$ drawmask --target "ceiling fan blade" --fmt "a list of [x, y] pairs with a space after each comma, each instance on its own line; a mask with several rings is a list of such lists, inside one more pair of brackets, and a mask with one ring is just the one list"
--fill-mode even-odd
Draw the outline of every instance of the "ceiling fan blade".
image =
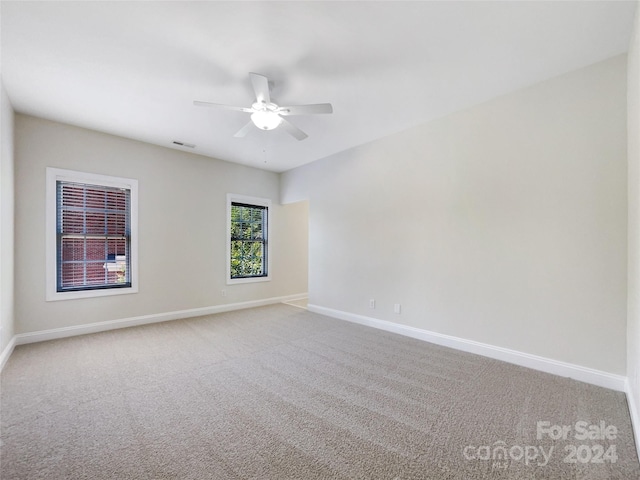
[[271, 103], [270, 96], [268, 81], [267, 77], [263, 75], [254, 73], [249, 73], [254, 91], [256, 96], [257, 103]]
[[234, 137], [240, 138], [245, 136], [254, 125], [252, 121], [250, 121], [243, 127], [237, 132], [234, 135]]
[[297, 127], [286, 120], [282, 117], [281, 127], [288, 133], [294, 137], [298, 140], [303, 140], [309, 136]]
[[200, 101], [193, 101], [194, 105], [199, 106], [211, 107], [229, 110], [238, 111], [249, 113], [251, 113], [254, 111], [250, 108], [246, 107], [241, 107], [226, 105]]
[[322, 104], [299, 105], [297, 106], [282, 106], [278, 109], [277, 113], [281, 115], [296, 115], [319, 114], [328, 114], [333, 113], [333, 109], [331, 103], [324, 103]]

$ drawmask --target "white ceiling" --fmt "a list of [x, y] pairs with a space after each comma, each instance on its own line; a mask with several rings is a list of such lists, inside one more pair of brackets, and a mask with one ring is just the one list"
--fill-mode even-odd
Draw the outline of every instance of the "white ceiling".
[[[405, 129], [489, 99], [627, 51], [636, 2], [615, 1], [533, 2], [436, 1], [428, 2], [190, 2], [15, 2], [1, 1], [2, 79], [16, 111], [125, 137], [275, 171], [283, 171]], [[310, 136], [301, 142], [279, 130], [267, 132], [254, 129], [244, 138], [232, 137], [249, 120], [246, 113], [195, 107], [193, 99], [248, 107], [255, 100], [247, 72], [259, 72], [271, 78], [273, 100], [284, 105], [332, 102], [334, 115], [287, 117]], [[193, 150], [171, 144], [174, 140], [197, 145]]]

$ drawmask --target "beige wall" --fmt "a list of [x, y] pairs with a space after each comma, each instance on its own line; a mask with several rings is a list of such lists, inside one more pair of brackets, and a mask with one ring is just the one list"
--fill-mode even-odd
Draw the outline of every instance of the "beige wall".
[[[282, 201], [310, 200], [310, 229], [309, 304], [380, 319], [619, 374], [626, 372], [627, 209], [626, 166], [626, 56], [620, 56], [429, 123], [282, 174]], [[393, 314], [393, 303], [402, 304], [402, 314]], [[370, 298], [376, 299], [376, 309], [369, 309]]]
[[[306, 250], [297, 245], [306, 235], [306, 209], [279, 205], [279, 178], [277, 174], [91, 131], [23, 115], [17, 115], [15, 124], [16, 236], [16, 334], [111, 320], [306, 293]], [[45, 171], [48, 166], [137, 179], [139, 183], [139, 293], [98, 298], [45, 302]], [[232, 193], [272, 199], [271, 215], [272, 281], [239, 285], [226, 285], [226, 193]]]
[[[636, 10], [635, 26], [628, 55], [628, 95], [627, 99], [628, 111], [628, 176], [629, 198], [628, 227], [628, 314], [627, 337], [627, 372], [631, 394], [629, 398], [629, 402], [635, 402], [631, 406], [636, 415], [640, 415], [640, 2]], [[640, 417], [635, 417], [636, 432], [640, 432]], [[640, 436], [637, 436], [636, 441], [640, 447]]]
[[274, 267], [274, 275], [287, 276], [287, 281], [301, 292], [307, 293], [308, 289], [308, 234], [309, 230], [308, 223], [308, 202], [302, 201], [280, 206], [287, 213], [278, 217], [279, 223], [275, 225], [275, 232], [287, 237], [286, 242], [280, 249], [279, 255], [286, 257]]
[[12, 107], [2, 84], [0, 82], [0, 108], [1, 112], [0, 123], [0, 351], [2, 353], [14, 334], [14, 160], [13, 141], [14, 115]]

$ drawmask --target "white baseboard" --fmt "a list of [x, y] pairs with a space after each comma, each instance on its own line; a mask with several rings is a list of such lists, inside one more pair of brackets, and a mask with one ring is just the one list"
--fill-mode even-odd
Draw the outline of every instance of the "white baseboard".
[[304, 293], [306, 294], [292, 295], [286, 298], [286, 300], [283, 300], [282, 303], [288, 304], [288, 303], [297, 301], [301, 300], [305, 300], [308, 299], [308, 294]]
[[[437, 333], [396, 323], [309, 304], [309, 311], [391, 332], [464, 351], [549, 373], [574, 379], [599, 386], [627, 393], [637, 438], [640, 438], [640, 412], [636, 411], [633, 393], [629, 389], [626, 377], [551, 359], [444, 334]], [[302, 299], [307, 297], [306, 293], [236, 303], [154, 314], [20, 334], [15, 335], [0, 355], [0, 372], [17, 344], [25, 344], [142, 325], [256, 307]]]
[[308, 294], [297, 294], [287, 296], [273, 297], [265, 299], [184, 310], [139, 316], [127, 318], [59, 328], [33, 332], [14, 335], [15, 345], [20, 345], [87, 334], [100, 332], [129, 327], [180, 319], [201, 316], [280, 303], [306, 297]]
[[382, 320], [310, 304], [308, 308], [309, 311], [406, 336], [436, 344], [530, 368], [540, 371], [574, 379], [602, 387], [624, 392], [626, 391], [626, 377], [539, 356], [495, 346], [458, 337], [443, 334]]
[[16, 336], [14, 335], [9, 342], [2, 352], [0, 354], [0, 372], [1, 372], [13, 351], [16, 344]]
[[633, 390], [630, 383], [627, 378], [626, 385], [626, 389], [627, 401], [630, 413], [632, 425], [638, 457], [640, 459], [640, 412], [638, 409], [638, 402], [640, 399], [637, 395]]

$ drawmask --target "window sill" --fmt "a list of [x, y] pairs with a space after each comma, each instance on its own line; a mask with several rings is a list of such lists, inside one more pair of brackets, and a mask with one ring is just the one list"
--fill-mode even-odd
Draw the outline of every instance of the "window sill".
[[267, 282], [271, 280], [271, 276], [267, 276], [265, 277], [253, 277], [245, 278], [227, 279], [227, 285], [239, 284], [252, 283], [263, 282]]
[[69, 300], [85, 298], [91, 298], [107, 296], [131, 294], [137, 293], [138, 291], [137, 287], [130, 287], [128, 288], [122, 288], [87, 290], [63, 292], [47, 292], [46, 301], [54, 301]]

